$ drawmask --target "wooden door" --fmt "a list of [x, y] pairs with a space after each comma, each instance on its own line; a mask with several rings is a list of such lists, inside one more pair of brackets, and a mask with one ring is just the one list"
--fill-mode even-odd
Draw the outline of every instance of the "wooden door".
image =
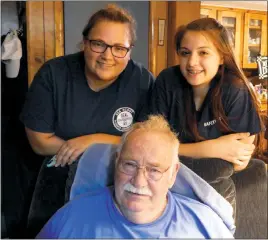
[[168, 1], [149, 1], [149, 10], [150, 8], [149, 19], [149, 70], [154, 74], [152, 75], [157, 76], [161, 71], [167, 67], [167, 38], [168, 16]]
[[27, 43], [28, 77], [28, 85], [30, 86], [35, 74], [44, 63], [48, 60], [55, 57], [64, 55], [64, 32], [63, 25], [64, 27], [63, 16], [63, 1], [27, 1], [26, 4], [26, 16], [27, 38]]
[[175, 35], [178, 28], [182, 25], [186, 25], [194, 20], [199, 19], [200, 17], [200, 1], [181, 1], [183, 2], [177, 1], [170, 1], [172, 2], [168, 2], [168, 50], [167, 48], [168, 53], [167, 57], [168, 57], [167, 63], [169, 68], [169, 66], [173, 66], [179, 64], [179, 62], [176, 51], [175, 46]]

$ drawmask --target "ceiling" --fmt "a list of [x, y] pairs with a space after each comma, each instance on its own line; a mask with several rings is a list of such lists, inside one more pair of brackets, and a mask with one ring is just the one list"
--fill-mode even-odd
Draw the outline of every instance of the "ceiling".
[[201, 1], [201, 5], [219, 6], [236, 8], [249, 9], [254, 10], [267, 11], [267, 1]]

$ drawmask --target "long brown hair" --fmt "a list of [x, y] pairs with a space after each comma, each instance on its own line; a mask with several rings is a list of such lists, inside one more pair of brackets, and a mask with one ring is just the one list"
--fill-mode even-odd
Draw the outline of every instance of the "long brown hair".
[[[227, 134], [232, 132], [228, 124], [228, 121], [222, 103], [221, 92], [221, 88], [226, 78], [231, 76], [231, 83], [238, 86], [247, 88], [251, 97], [254, 108], [255, 107], [261, 123], [262, 129], [264, 128], [260, 115], [260, 104], [254, 91], [250, 86], [248, 80], [239, 66], [237, 59], [236, 59], [232, 45], [232, 40], [227, 29], [216, 20], [212, 18], [202, 18], [194, 21], [185, 26], [179, 27], [175, 36], [176, 51], [178, 52], [180, 48], [182, 40], [186, 32], [191, 31], [195, 31], [200, 32], [209, 38], [218, 50], [223, 56], [223, 63], [219, 68], [218, 72], [215, 77], [215, 84], [211, 90], [212, 106], [212, 113], [215, 119], [220, 119], [217, 123], [221, 131]], [[184, 91], [184, 105], [186, 113], [185, 115], [186, 127], [186, 131], [194, 138], [196, 142], [205, 140], [198, 132], [197, 122], [194, 111], [192, 111], [193, 101], [193, 94], [191, 85], [185, 80], [184, 83], [185, 88]], [[257, 145], [256, 152], [260, 153], [260, 134], [258, 134], [255, 143]]]

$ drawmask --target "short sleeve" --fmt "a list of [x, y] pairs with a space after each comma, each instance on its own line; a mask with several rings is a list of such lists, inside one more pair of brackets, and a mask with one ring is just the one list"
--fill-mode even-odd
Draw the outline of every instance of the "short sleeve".
[[245, 87], [238, 88], [236, 87], [231, 87], [226, 95], [224, 100], [226, 116], [227, 116], [230, 128], [235, 132], [249, 132], [252, 134], [256, 134], [261, 131], [261, 127], [260, 120], [252, 100], [249, 90]]
[[35, 76], [33, 81], [26, 96], [26, 99], [22, 111], [20, 115], [20, 119], [26, 127], [38, 132], [50, 133], [54, 132], [55, 112], [53, 101], [53, 96], [54, 92], [53, 87], [53, 82], [51, 70], [49, 64], [44, 64], [40, 69]]

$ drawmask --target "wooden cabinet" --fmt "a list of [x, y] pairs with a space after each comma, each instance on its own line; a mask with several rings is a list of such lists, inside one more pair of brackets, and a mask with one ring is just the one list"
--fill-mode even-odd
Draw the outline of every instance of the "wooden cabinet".
[[211, 6], [201, 5], [200, 16], [201, 18], [206, 17], [211, 17], [216, 19], [224, 25], [230, 33], [233, 40], [234, 50], [240, 64], [241, 68], [257, 68], [257, 55], [267, 56], [267, 12], [249, 10], [241, 9], [228, 8], [215, 6]]
[[257, 68], [257, 56], [261, 55], [262, 56], [267, 56], [267, 15], [264, 15], [247, 13], [245, 15], [244, 44], [243, 45], [243, 68]]
[[242, 59], [241, 50], [241, 39], [242, 19], [242, 14], [241, 12], [237, 12], [227, 11], [220, 10], [219, 12], [218, 10], [218, 14], [217, 18], [222, 24], [229, 32], [232, 39], [234, 50], [240, 64], [241, 64]]
[[200, 17], [203, 18], [209, 17], [211, 18], [215, 18], [216, 20], [217, 16], [216, 17], [217, 10], [215, 8], [207, 7], [206, 8], [205, 6], [201, 8]]

